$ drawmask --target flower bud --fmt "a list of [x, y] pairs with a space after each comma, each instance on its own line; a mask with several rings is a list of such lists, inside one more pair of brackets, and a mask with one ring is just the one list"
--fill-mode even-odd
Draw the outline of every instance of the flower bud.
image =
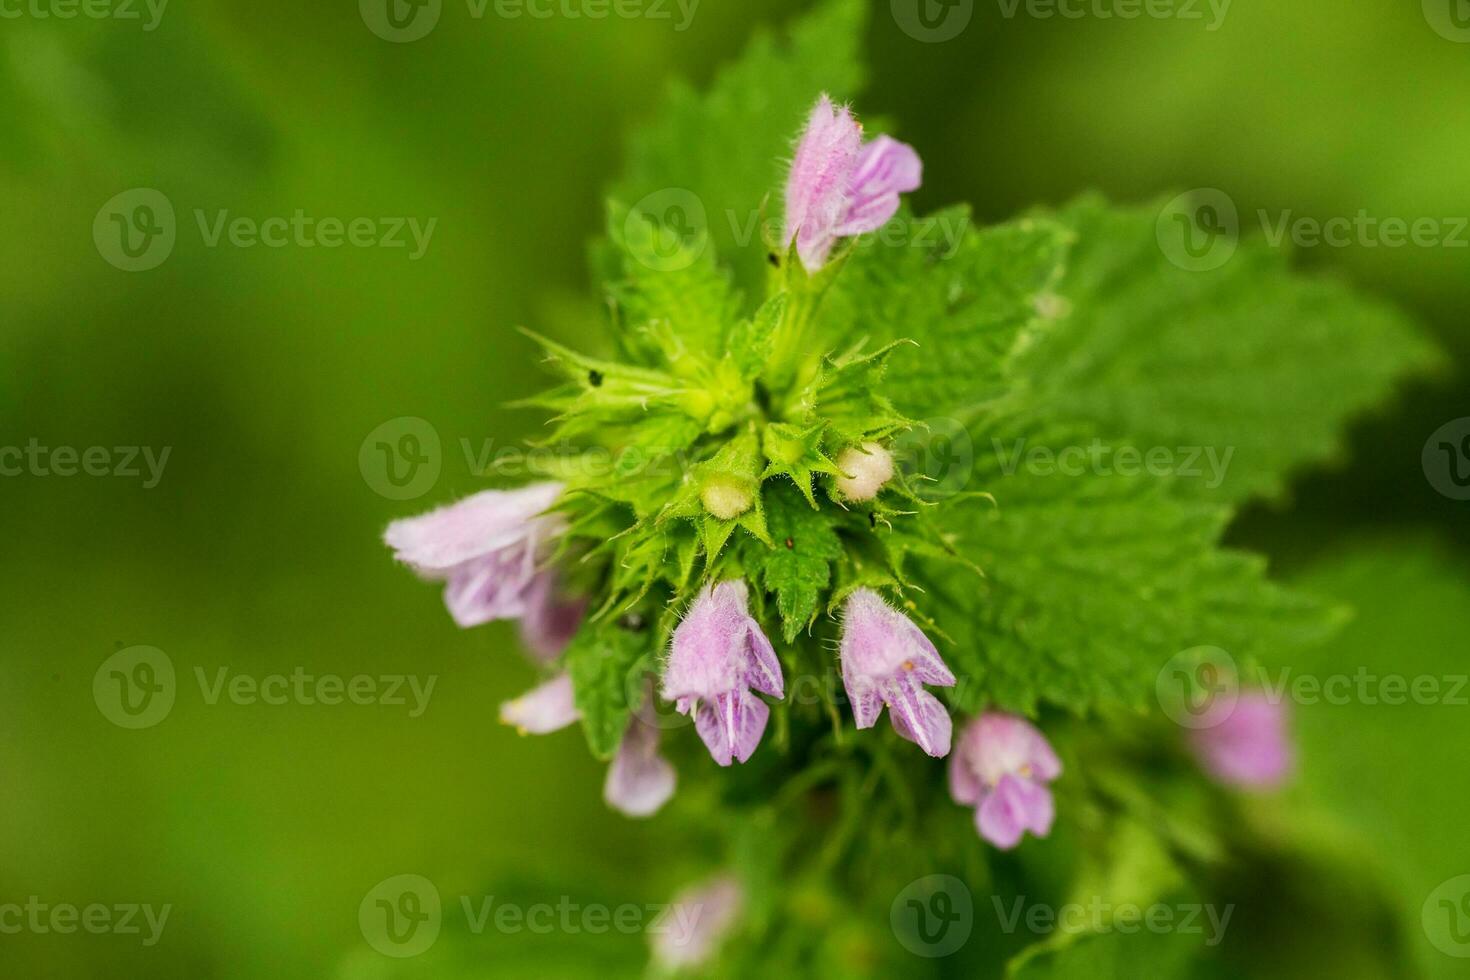
[[883, 485], [892, 478], [894, 471], [893, 459], [890, 453], [876, 442], [868, 442], [859, 447], [851, 447], [843, 451], [837, 461], [837, 467], [841, 474], [835, 479], [837, 489], [845, 499], [856, 502], [865, 502], [873, 499]]
[[753, 494], [742, 482], [721, 474], [716, 474], [708, 478], [701, 491], [701, 501], [706, 511], [716, 518], [722, 520], [732, 520], [749, 510], [754, 502]]

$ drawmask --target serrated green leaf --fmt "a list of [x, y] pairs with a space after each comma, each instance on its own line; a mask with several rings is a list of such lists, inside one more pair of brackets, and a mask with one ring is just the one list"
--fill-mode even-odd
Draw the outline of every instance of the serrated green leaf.
[[1229, 501], [1280, 494], [1293, 471], [1337, 455], [1344, 423], [1387, 396], [1404, 374], [1427, 368], [1437, 360], [1431, 345], [1399, 313], [1336, 282], [1290, 274], [1285, 253], [1248, 240], [1223, 267], [1207, 272], [1186, 271], [1167, 260], [1156, 235], [1159, 208], [1117, 210], [1089, 197], [1055, 214], [1077, 237], [1065, 275], [1055, 288], [1063, 315], [1018, 364], [1016, 379], [1031, 390], [1033, 403], [1057, 415], [1091, 422], [1102, 436], [1141, 448], [1210, 447], [1233, 454], [1222, 484], [1215, 488], [1207, 475], [1179, 481], [1179, 490]]
[[706, 230], [677, 227], [679, 207], [671, 205], [662, 212], [631, 211], [617, 203], [609, 205], [609, 235], [621, 259], [618, 278], [609, 282], [606, 287], [614, 306], [615, 335], [622, 350], [636, 359], [681, 373], [691, 354], [717, 360], [726, 350], [725, 339], [740, 310], [740, 300], [725, 272], [719, 268]]
[[832, 527], [829, 516], [812, 510], [793, 485], [775, 481], [766, 490], [766, 519], [773, 547], [754, 545], [747, 552], [747, 564], [759, 569], [760, 583], [765, 590], [776, 594], [784, 638], [789, 644], [814, 620], [819, 610], [821, 593], [827, 588], [831, 579], [831, 563], [842, 555], [842, 544]]
[[1058, 224], [1035, 219], [981, 230], [972, 229], [968, 209], [958, 206], [921, 219], [903, 212], [869, 244], [855, 249], [841, 277], [826, 296], [819, 319], [821, 336], [844, 348], [866, 339], [873, 350], [903, 339], [917, 346], [893, 351], [887, 362], [884, 391], [900, 411], [919, 419], [952, 415], [1010, 390], [1005, 373], [1011, 355], [1030, 341], [1030, 330], [1038, 323], [1037, 300], [1051, 289], [1061, 272], [1068, 232]]
[[1166, 480], [1082, 470], [1076, 474], [1016, 463], [1013, 446], [1046, 447], [1053, 452], [1087, 439], [1085, 432], [1041, 423], [1030, 417], [991, 413], [976, 425], [975, 482], [994, 493], [995, 505], [969, 503], [945, 509], [943, 525], [957, 534], [957, 549], [985, 570], [985, 580], [925, 572], [926, 606], [956, 644], [944, 654], [966, 679], [953, 696], [959, 708], [971, 711], [990, 703], [1030, 713], [1043, 701], [1081, 713], [1104, 707], [1144, 708], [1151, 702], [1157, 673], [1175, 653], [1201, 645], [1219, 646], [1245, 662], [1269, 650], [1296, 649], [1324, 639], [1342, 619], [1338, 609], [1270, 584], [1262, 559], [1220, 548], [1219, 540], [1229, 514], [1224, 508], [1172, 497]]
[[593, 754], [602, 759], [611, 758], [627, 726], [631, 712], [640, 705], [644, 690], [642, 676], [651, 665], [655, 654], [652, 630], [629, 630], [616, 622], [590, 620], [584, 623], [566, 650], [564, 658], [573, 683], [575, 703], [582, 716], [582, 726]]

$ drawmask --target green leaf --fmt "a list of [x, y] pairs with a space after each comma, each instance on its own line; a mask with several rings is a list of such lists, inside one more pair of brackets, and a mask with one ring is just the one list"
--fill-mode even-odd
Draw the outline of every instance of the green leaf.
[[[1318, 684], [1291, 705], [1292, 725], [1299, 744], [1299, 783], [1290, 799], [1292, 813], [1314, 808], [1353, 831], [1342, 850], [1357, 873], [1372, 872], [1388, 882], [1406, 946], [1426, 978], [1463, 977], [1465, 961], [1444, 952], [1470, 953], [1470, 943], [1457, 942], [1442, 908], [1431, 906], [1434, 918], [1420, 919], [1440, 885], [1470, 873], [1470, 838], [1465, 834], [1463, 815], [1470, 806], [1470, 788], [1463, 777], [1470, 687], [1466, 682], [1465, 628], [1470, 611], [1470, 580], [1460, 559], [1429, 538], [1400, 538], [1359, 545], [1325, 560], [1301, 578], [1303, 585], [1354, 605], [1355, 620], [1329, 648], [1265, 656], [1265, 682], [1292, 697], [1293, 686], [1305, 678]], [[1435, 897], [1456, 902], [1470, 887]]]
[[699, 94], [685, 84], [674, 85], [658, 118], [632, 138], [624, 174], [612, 195], [634, 207], [651, 194], [654, 202], [679, 201], [688, 209], [699, 208], [691, 218], [706, 228], [720, 255], [735, 267], [737, 284], [755, 296], [767, 260], [762, 225], [780, 226], [780, 202], [769, 195], [783, 184], [784, 164], [808, 113], [823, 90], [842, 101], [856, 95], [864, 76], [858, 52], [869, 5], [861, 0], [829, 0], [790, 28], [788, 42], [778, 43], [765, 33], [756, 34], [740, 61], [719, 72], [707, 93]]
[[1056, 288], [1064, 315], [1027, 354], [1015, 377], [1030, 389], [1032, 402], [1059, 416], [1090, 421], [1102, 436], [1142, 448], [1210, 447], [1234, 453], [1222, 486], [1212, 490], [1205, 478], [1180, 481], [1181, 489], [1231, 501], [1281, 494], [1292, 472], [1338, 455], [1344, 423], [1386, 397], [1405, 373], [1426, 368], [1437, 360], [1431, 345], [1397, 312], [1334, 282], [1291, 275], [1284, 254], [1258, 242], [1245, 242], [1224, 266], [1209, 272], [1188, 272], [1167, 260], [1157, 238], [1158, 207], [1116, 211], [1089, 197], [1056, 214], [1077, 236], [1066, 274]]
[[827, 516], [812, 509], [793, 485], [777, 480], [766, 489], [766, 518], [773, 548], [752, 541], [746, 553], [747, 566], [758, 570], [762, 589], [776, 593], [784, 640], [790, 644], [818, 616], [820, 595], [828, 587], [831, 577], [831, 563], [843, 555], [842, 545]]
[[681, 223], [688, 220], [677, 205], [670, 205], [661, 212], [632, 211], [617, 203], [609, 205], [609, 234], [620, 255], [619, 278], [605, 286], [614, 307], [615, 331], [621, 350], [636, 359], [680, 373], [691, 353], [717, 359], [724, 353], [727, 333], [738, 316], [741, 302], [725, 271], [719, 269], [705, 229], [688, 229]]
[[1028, 713], [1044, 702], [1082, 713], [1099, 708], [1144, 708], [1154, 696], [1156, 674], [1174, 654], [1200, 645], [1219, 646], [1245, 662], [1268, 651], [1296, 649], [1325, 639], [1341, 619], [1340, 612], [1321, 602], [1277, 587], [1266, 580], [1264, 560], [1218, 546], [1229, 513], [1222, 507], [1175, 499], [1164, 480], [1081, 469], [1076, 475], [1017, 463], [1017, 452], [1088, 444], [1085, 431], [1041, 423], [1030, 417], [993, 412], [975, 426], [989, 438], [976, 444], [973, 483], [993, 492], [996, 504], [950, 504], [940, 522], [955, 534], [958, 551], [984, 569], [987, 578], [955, 580], [948, 567], [923, 572], [927, 608], [956, 644], [942, 652], [965, 680], [952, 697], [967, 712], [991, 703]]
[[847, 347], [866, 339], [872, 348], [900, 340], [912, 340], [917, 346], [895, 350], [888, 359], [884, 390], [902, 412], [919, 419], [953, 415], [1010, 389], [1005, 371], [1013, 353], [1030, 341], [1040, 298], [1048, 294], [1061, 272], [1069, 234], [1056, 223], [1035, 219], [979, 230], [972, 228], [968, 209], [958, 206], [918, 220], [903, 212], [885, 229], [865, 239], [854, 249], [840, 278], [825, 297], [820, 316], [821, 334], [829, 347]]
[[1198, 963], [1206, 951], [1199, 936], [1177, 931], [1160, 933], [1140, 927], [1134, 935], [1115, 932], [1092, 933], [1069, 942], [1047, 942], [1027, 951], [1013, 961], [1007, 972], [1008, 980], [1155, 980], [1182, 980], [1199, 976]]
[[640, 705], [644, 692], [643, 675], [651, 666], [654, 656], [654, 632], [648, 629], [632, 630], [609, 620], [588, 620], [580, 629], [565, 652], [565, 662], [573, 683], [576, 705], [581, 713], [584, 731], [593, 754], [602, 759], [610, 759], [626, 728], [631, 712]]

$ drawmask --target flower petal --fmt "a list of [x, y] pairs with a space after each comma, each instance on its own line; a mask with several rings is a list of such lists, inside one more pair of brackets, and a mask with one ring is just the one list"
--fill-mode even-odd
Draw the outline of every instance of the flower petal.
[[780, 662], [769, 640], [753, 618], [748, 618], [747, 646], [749, 658], [744, 682], [756, 690], [779, 699], [784, 698], [784, 677]]
[[563, 673], [519, 697], [500, 706], [500, 719], [503, 723], [514, 726], [523, 734], [545, 734], [559, 730], [579, 720], [581, 714], [575, 706], [573, 687], [569, 674]]
[[695, 715], [696, 729], [716, 762], [722, 766], [729, 766], [733, 761], [746, 762], [762, 737], [769, 715], [769, 709], [766, 704], [746, 691], [738, 690], [699, 703]]
[[519, 630], [523, 644], [538, 660], [550, 662], [556, 659], [570, 642], [580, 626], [586, 607], [586, 601], [564, 599], [558, 594], [556, 576], [550, 572], [540, 572], [525, 593], [524, 612], [520, 619]]
[[984, 785], [971, 767], [968, 754], [964, 750], [964, 740], [962, 735], [959, 749], [950, 754], [948, 765], [948, 784], [951, 797], [958, 804], [965, 806], [975, 806], [979, 804], [985, 792]]
[[527, 560], [529, 553], [523, 556], [500, 552], [473, 560], [455, 569], [448, 579], [444, 592], [445, 605], [456, 624], [462, 628], [469, 628], [496, 620], [520, 618], [527, 610], [527, 594], [535, 577], [534, 566]]
[[392, 522], [384, 532], [384, 542], [396, 551], [396, 557], [426, 577], [443, 579], [456, 566], [526, 540], [538, 532], [535, 519], [550, 507], [561, 493], [563, 485], [556, 482], [544, 482], [513, 490], [487, 490], [422, 515]]
[[681, 893], [672, 904], [664, 928], [650, 930], [653, 958], [664, 971], [674, 971], [698, 967], [708, 962], [738, 919], [743, 909], [745, 893], [738, 881], [730, 875], [722, 875], [704, 884]]
[[1009, 850], [1015, 847], [1023, 837], [1028, 821], [1028, 815], [1022, 800], [1016, 793], [1021, 780], [1014, 777], [1006, 777], [995, 789], [986, 794], [976, 812], [976, 823], [980, 836], [1002, 850]]
[[630, 722], [609, 768], [604, 786], [604, 799], [610, 806], [631, 817], [640, 818], [653, 815], [668, 801], [675, 789], [677, 777], [673, 766], [658, 753], [659, 730], [635, 716]]
[[916, 151], [911, 146], [881, 134], [861, 150], [849, 188], [849, 206], [843, 221], [835, 231], [839, 237], [861, 234], [881, 228], [898, 210], [900, 194], [918, 189], [922, 180], [922, 163]]
[[1293, 752], [1285, 706], [1279, 701], [1273, 701], [1263, 692], [1242, 692], [1231, 712], [1216, 726], [1191, 732], [1191, 743], [1205, 770], [1220, 783], [1244, 788], [1267, 789], [1280, 785], [1289, 776], [1293, 763]]
[[796, 241], [800, 258], [807, 269], [814, 271], [824, 264], [836, 239], [835, 229], [846, 217], [852, 175], [858, 164], [861, 151], [861, 128], [846, 107], [836, 107], [824, 93], [811, 113], [795, 154], [786, 186], [786, 244]]
[[884, 698], [889, 708], [890, 722], [900, 736], [918, 745], [930, 756], [941, 758], [950, 754], [953, 722], [943, 704], [912, 678], [892, 682], [883, 688]]

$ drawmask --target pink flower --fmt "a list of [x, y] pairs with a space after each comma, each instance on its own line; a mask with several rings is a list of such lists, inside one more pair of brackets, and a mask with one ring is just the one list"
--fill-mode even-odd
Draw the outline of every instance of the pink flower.
[[539, 569], [552, 541], [566, 526], [561, 516], [545, 513], [561, 493], [562, 484], [547, 482], [508, 491], [485, 491], [418, 517], [395, 521], [385, 530], [384, 541], [396, 551], [396, 557], [426, 579], [445, 582], [445, 603], [459, 626], [470, 627], [498, 619], [515, 619], [526, 615], [546, 573]]
[[917, 190], [922, 180], [922, 162], [912, 147], [883, 135], [863, 145], [861, 127], [846, 106], [836, 107], [824, 93], [813, 109], [795, 154], [786, 186], [786, 244], [795, 240], [804, 266], [812, 272], [824, 265], [836, 239], [873, 231], [883, 226], [898, 210], [900, 193]]
[[500, 706], [500, 718], [501, 722], [513, 726], [522, 734], [547, 734], [564, 728], [580, 719], [580, 713], [575, 705], [573, 686], [569, 675], [564, 672], [517, 698]]
[[675, 790], [677, 778], [674, 767], [658, 753], [660, 734], [652, 709], [651, 689], [641, 710], [632, 716], [608, 771], [604, 786], [604, 798], [608, 805], [629, 817], [641, 818], [653, 815], [670, 799]]
[[666, 971], [695, 968], [707, 963], [738, 920], [745, 902], [745, 890], [733, 876], [721, 875], [701, 885], [682, 892], [671, 905], [661, 929], [652, 931], [652, 949], [655, 962]]
[[1016, 846], [1027, 830], [1039, 838], [1047, 836], [1054, 820], [1054, 803], [1047, 784], [1059, 777], [1063, 769], [1054, 751], [1040, 731], [1022, 717], [992, 711], [979, 716], [964, 729], [948, 769], [951, 796], [959, 805], [976, 806], [976, 824], [980, 836], [1005, 851]]
[[525, 596], [526, 607], [519, 623], [519, 632], [523, 645], [542, 663], [551, 663], [562, 653], [580, 627], [587, 604], [585, 600], [564, 598], [558, 591], [557, 577], [549, 572], [542, 572], [533, 580]]
[[1190, 732], [1191, 744], [1204, 769], [1219, 782], [1237, 787], [1267, 789], [1280, 785], [1290, 773], [1294, 754], [1289, 734], [1286, 706], [1259, 691], [1241, 693], [1232, 709], [1215, 725]]
[[770, 712], [766, 704], [750, 692], [751, 688], [779, 699], [783, 696], [784, 682], [781, 666], [769, 641], [747, 610], [748, 589], [743, 581], [728, 581], [702, 590], [672, 636], [671, 651], [664, 669], [662, 695], [675, 702], [679, 713], [694, 715], [697, 731], [719, 765], [728, 766], [735, 759], [744, 763], [760, 742]]
[[900, 736], [915, 743], [931, 756], [942, 757], [949, 754], [952, 730], [950, 717], [942, 704], [923, 685], [953, 686], [957, 681], [926, 635], [903, 614], [889, 606], [875, 591], [860, 588], [852, 593], [845, 604], [840, 650], [844, 684], [858, 729], [872, 728], [886, 704], [892, 726]]

